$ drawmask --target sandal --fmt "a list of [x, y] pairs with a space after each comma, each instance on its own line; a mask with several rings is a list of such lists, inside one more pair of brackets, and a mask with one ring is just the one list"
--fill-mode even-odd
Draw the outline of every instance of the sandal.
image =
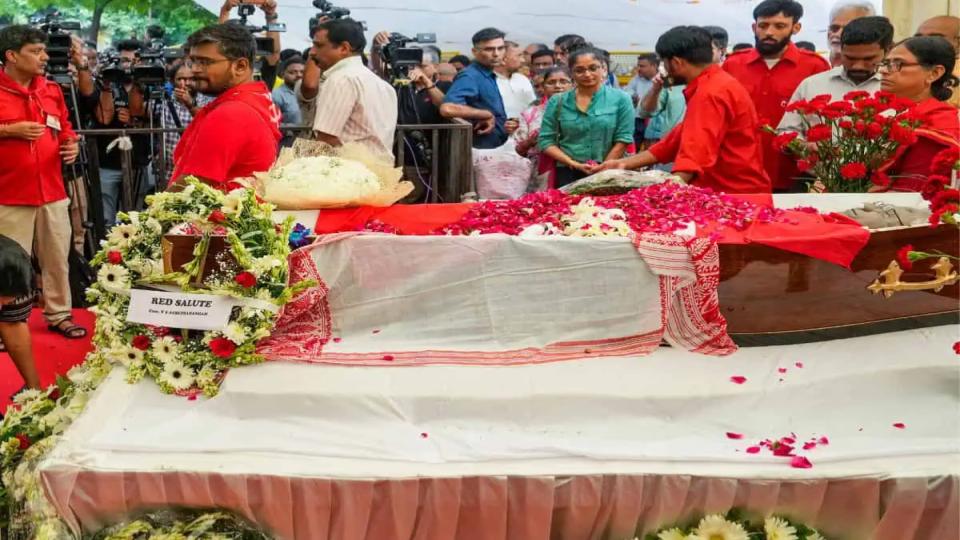
[[65, 319], [54, 325], [48, 325], [48, 330], [61, 335], [69, 339], [80, 339], [87, 336], [87, 330], [84, 328], [73, 323], [72, 319]]

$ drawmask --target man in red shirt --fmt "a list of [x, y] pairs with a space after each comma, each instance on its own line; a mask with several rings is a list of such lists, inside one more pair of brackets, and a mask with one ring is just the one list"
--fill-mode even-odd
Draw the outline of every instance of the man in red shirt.
[[770, 193], [771, 186], [762, 166], [758, 117], [751, 100], [743, 86], [713, 63], [712, 37], [705, 29], [693, 26], [680, 26], [669, 30], [658, 39], [655, 50], [662, 59], [672, 84], [687, 84], [684, 92], [687, 102], [686, 117], [661, 141], [636, 156], [605, 162], [600, 169], [625, 168], [633, 169], [660, 163], [673, 163], [673, 172], [688, 183], [728, 193]]
[[253, 79], [253, 66], [256, 49], [255, 40], [250, 32], [238, 24], [228, 23], [208, 26], [192, 34], [186, 43], [190, 50], [186, 63], [191, 68], [197, 90], [202, 93], [218, 97], [199, 111], [183, 134], [174, 152], [174, 171], [172, 177], [171, 188], [182, 185], [186, 176], [194, 176], [213, 185], [226, 189], [232, 179], [252, 176], [253, 172], [266, 172], [275, 161], [281, 135], [279, 129], [281, 113], [274, 105], [269, 91], [263, 83]]
[[0, 58], [4, 64], [0, 75], [0, 233], [19, 243], [27, 253], [33, 253], [34, 243], [42, 274], [45, 318], [50, 329], [66, 337], [74, 339], [85, 337], [87, 330], [72, 323], [68, 257], [72, 234], [69, 212], [69, 202], [64, 185], [61, 168], [63, 163], [74, 163], [79, 152], [78, 138], [71, 126], [68, 112], [60, 86], [44, 78], [48, 57], [45, 44], [46, 34], [29, 26], [15, 25], [0, 30]]
[[[741, 83], [752, 97], [762, 125], [777, 126], [784, 114], [788, 101], [801, 82], [810, 76], [830, 69], [829, 63], [815, 53], [797, 48], [790, 39], [801, 30], [802, 5], [793, 0], [764, 0], [753, 11], [755, 21], [753, 27], [757, 47], [730, 54], [722, 67]], [[763, 133], [764, 166], [775, 190], [782, 191], [788, 190], [796, 184], [797, 173], [792, 160], [774, 148], [772, 134]]]

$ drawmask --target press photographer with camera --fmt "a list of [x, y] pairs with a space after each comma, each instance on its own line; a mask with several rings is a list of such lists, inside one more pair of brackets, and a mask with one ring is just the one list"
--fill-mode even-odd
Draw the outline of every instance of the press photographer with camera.
[[[230, 21], [230, 14], [233, 9], [245, 4], [249, 6], [258, 6], [263, 13], [268, 27], [275, 24], [279, 19], [276, 0], [225, 0], [219, 12], [219, 21], [222, 25]], [[264, 55], [259, 69], [260, 79], [267, 85], [268, 89], [273, 89], [278, 75], [277, 71], [280, 60], [281, 45], [279, 32], [267, 30], [266, 35], [272, 42], [270, 54]], [[245, 20], [245, 15], [241, 13], [241, 21]], [[251, 7], [249, 13], [253, 13], [253, 8]]]
[[232, 180], [251, 176], [255, 172], [267, 171], [274, 163], [281, 136], [279, 125], [281, 114], [274, 104], [269, 91], [263, 82], [254, 80], [254, 63], [257, 47], [253, 35], [243, 26], [228, 23], [207, 26], [188, 37], [189, 54], [185, 63], [190, 67], [197, 92], [217, 97], [213, 101], [198, 111], [184, 132], [174, 152], [174, 171], [169, 189], [181, 190], [187, 176], [194, 176], [212, 185], [228, 189]]
[[377, 154], [393, 158], [394, 133], [396, 129], [398, 113], [397, 95], [392, 87], [364, 65], [361, 58], [366, 42], [361, 24], [349, 18], [324, 21], [312, 30], [313, 42], [310, 56], [323, 73], [323, 82], [316, 98], [316, 111], [313, 128], [315, 138], [335, 146], [357, 141]]
[[68, 257], [72, 234], [69, 212], [69, 202], [62, 175], [62, 165], [74, 163], [79, 153], [78, 137], [72, 129], [68, 111], [60, 85], [44, 77], [49, 57], [46, 51], [47, 33], [29, 26], [13, 25], [0, 30], [0, 58], [4, 64], [0, 75], [0, 108], [3, 118], [0, 128], [0, 233], [19, 243], [27, 253], [34, 253], [34, 245], [41, 270], [44, 296], [44, 315], [50, 329], [68, 338], [82, 338], [87, 330], [72, 323]]
[[[93, 104], [92, 127], [98, 129], [117, 129], [149, 127], [147, 92], [139, 78], [135, 76], [135, 71], [141, 62], [140, 55], [142, 48], [139, 41], [128, 39], [116, 44], [116, 55], [109, 55], [109, 60], [101, 69], [98, 83], [90, 93], [84, 85], [79, 86], [80, 94]], [[124, 186], [123, 153], [129, 141], [132, 167], [127, 183], [128, 189], [135, 190], [131, 195], [133, 206], [137, 206], [156, 185], [151, 165], [152, 150], [150, 135], [131, 135], [127, 139], [112, 137], [96, 137], [101, 191], [103, 198], [103, 210], [104, 222], [108, 227], [114, 224], [123, 194]]]

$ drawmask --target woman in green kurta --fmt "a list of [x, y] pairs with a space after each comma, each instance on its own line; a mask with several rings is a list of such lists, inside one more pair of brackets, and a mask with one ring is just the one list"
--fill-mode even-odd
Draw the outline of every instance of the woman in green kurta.
[[585, 47], [569, 54], [569, 63], [575, 84], [574, 89], [552, 97], [546, 106], [541, 127], [538, 144], [541, 150], [556, 161], [556, 187], [561, 187], [593, 173], [599, 163], [622, 157], [628, 145], [633, 143], [635, 111], [630, 96], [621, 90], [605, 85], [607, 75], [602, 52], [591, 47]]

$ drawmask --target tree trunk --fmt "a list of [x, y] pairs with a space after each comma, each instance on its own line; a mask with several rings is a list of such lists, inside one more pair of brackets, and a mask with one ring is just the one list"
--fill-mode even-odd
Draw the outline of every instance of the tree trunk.
[[101, 20], [104, 11], [108, 4], [114, 0], [96, 0], [92, 16], [91, 24], [89, 30], [89, 39], [97, 43], [100, 28]]

